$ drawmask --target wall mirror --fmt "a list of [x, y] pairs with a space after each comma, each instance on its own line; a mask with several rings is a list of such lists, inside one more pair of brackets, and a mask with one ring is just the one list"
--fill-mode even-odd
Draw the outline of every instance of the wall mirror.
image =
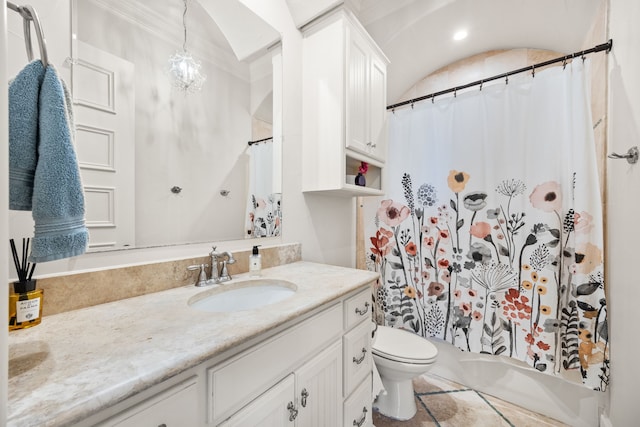
[[[186, 11], [184, 0], [74, 0], [72, 4], [71, 74], [76, 130], [76, 146], [85, 192], [88, 225], [90, 232], [90, 252], [231, 240], [279, 235], [281, 227], [281, 61], [280, 34], [237, 0], [188, 0]], [[172, 86], [169, 76], [169, 57], [184, 48], [201, 64], [206, 80], [200, 92], [186, 93]], [[17, 236], [29, 236], [33, 229], [30, 213], [11, 213], [11, 232]], [[251, 146], [248, 141], [265, 140]]]

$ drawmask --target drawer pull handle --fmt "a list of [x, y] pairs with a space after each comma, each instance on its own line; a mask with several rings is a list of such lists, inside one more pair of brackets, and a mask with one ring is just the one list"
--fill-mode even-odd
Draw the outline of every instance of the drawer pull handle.
[[356, 363], [357, 365], [361, 364], [364, 360], [366, 355], [367, 349], [363, 347], [361, 351], [362, 351], [362, 354], [360, 358], [353, 357], [353, 363]]
[[158, 425], [158, 427], [167, 427], [165, 423], [161, 423], [163, 424]]
[[353, 420], [353, 426], [360, 427], [363, 425], [366, 419], [366, 415], [368, 411], [366, 406], [364, 406], [362, 412], [363, 412], [361, 417], [360, 420], [356, 421], [357, 420]]
[[367, 313], [370, 305], [369, 302], [365, 302], [364, 307], [364, 309], [361, 309], [357, 307], [355, 309], [356, 314], [363, 316], [364, 315]]
[[309, 396], [309, 394], [305, 387], [301, 393], [301, 405], [302, 407], [306, 407], [307, 405], [307, 399]]
[[296, 418], [298, 414], [298, 411], [294, 406], [293, 402], [290, 401], [287, 406], [287, 408], [289, 411], [289, 421], [294, 421]]

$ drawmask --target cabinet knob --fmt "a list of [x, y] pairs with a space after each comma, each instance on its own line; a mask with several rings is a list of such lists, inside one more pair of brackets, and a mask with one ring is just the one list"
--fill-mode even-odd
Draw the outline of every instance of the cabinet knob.
[[368, 411], [366, 406], [364, 406], [362, 411], [362, 415], [360, 419], [361, 420], [353, 420], [353, 426], [357, 427], [361, 427], [364, 423], [366, 420], [366, 415]]
[[298, 414], [298, 410], [295, 408], [294, 403], [290, 401], [287, 406], [287, 408], [289, 411], [289, 421], [294, 421], [296, 418]]
[[163, 424], [158, 425], [158, 427], [167, 427], [165, 423], [161, 423]]
[[309, 396], [309, 394], [305, 387], [301, 393], [301, 405], [302, 407], [306, 407], [307, 403], [307, 399]]
[[367, 302], [365, 302], [364, 307], [364, 309], [361, 309], [357, 307], [355, 309], [356, 314], [363, 316], [364, 315], [368, 312], [369, 306], [370, 304]]
[[357, 364], [357, 365], [361, 364], [364, 360], [366, 355], [367, 349], [363, 347], [361, 351], [362, 353], [361, 357], [359, 358], [353, 357], [353, 363]]
[[366, 145], [370, 148], [376, 148], [377, 146], [377, 144], [370, 142], [369, 141]]

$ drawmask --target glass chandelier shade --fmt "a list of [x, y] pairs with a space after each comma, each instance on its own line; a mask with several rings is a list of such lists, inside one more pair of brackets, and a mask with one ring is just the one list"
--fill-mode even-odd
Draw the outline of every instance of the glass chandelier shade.
[[201, 90], [203, 85], [206, 80], [206, 76], [200, 72], [201, 65], [199, 61], [195, 60], [186, 48], [187, 38], [186, 13], [187, 13], [187, 0], [184, 0], [183, 24], [184, 32], [184, 40], [182, 50], [177, 52], [169, 58], [169, 74], [172, 86], [176, 87], [185, 92], [196, 92]]

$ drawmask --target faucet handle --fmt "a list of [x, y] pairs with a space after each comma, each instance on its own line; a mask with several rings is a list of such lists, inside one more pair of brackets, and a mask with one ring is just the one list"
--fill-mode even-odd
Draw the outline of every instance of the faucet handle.
[[219, 280], [222, 282], [231, 280], [232, 278], [228, 272], [227, 265], [235, 262], [235, 260], [232, 261], [234, 262], [230, 262], [226, 260], [225, 259], [222, 263], [222, 267]]
[[192, 271], [196, 270], [200, 270], [198, 277], [198, 282], [197, 280], [196, 286], [202, 286], [206, 285], [207, 279], [206, 270], [205, 270], [208, 265], [209, 264], [201, 264], [197, 265], [192, 265], [187, 267], [188, 270]]

